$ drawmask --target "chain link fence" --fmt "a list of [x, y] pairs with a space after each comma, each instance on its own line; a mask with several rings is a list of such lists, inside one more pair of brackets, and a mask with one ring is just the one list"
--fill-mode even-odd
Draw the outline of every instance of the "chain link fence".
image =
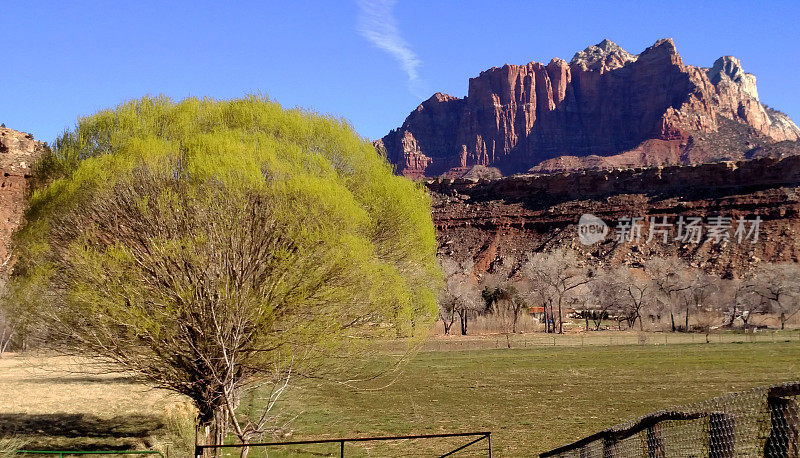
[[800, 382], [792, 382], [775, 386], [761, 387], [744, 392], [730, 394], [687, 406], [656, 412], [605, 430], [540, 455], [544, 457], [607, 458], [640, 457], [655, 458], [678, 457], [698, 457], [721, 458], [743, 457], [798, 458], [798, 397], [800, 393]]

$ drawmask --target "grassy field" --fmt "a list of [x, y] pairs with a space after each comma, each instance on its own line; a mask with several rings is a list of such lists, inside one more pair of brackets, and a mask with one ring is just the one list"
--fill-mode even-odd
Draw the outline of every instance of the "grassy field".
[[[493, 434], [493, 447], [499, 456], [530, 456], [633, 417], [676, 404], [686, 404], [723, 393], [781, 381], [800, 379], [800, 343], [796, 337], [788, 342], [783, 334], [774, 342], [706, 343], [663, 345], [600, 345], [458, 350], [458, 338], [450, 339], [450, 351], [425, 351], [416, 356], [392, 385], [379, 391], [354, 391], [342, 386], [306, 381], [298, 384], [285, 398], [281, 408], [296, 418], [292, 423], [292, 439], [473, 431], [490, 430]], [[69, 365], [60, 358], [29, 358], [13, 357], [0, 359], [0, 431], [13, 431], [36, 445], [83, 446], [163, 446], [169, 420], [164, 419], [180, 408], [178, 398], [145, 388], [125, 377], [79, 375], [63, 372]], [[423, 443], [392, 443], [387, 448], [353, 447], [354, 455], [383, 456], [388, 453], [409, 456], [411, 451], [443, 450], [459, 441], [443, 441]], [[339, 450], [334, 447], [317, 447], [312, 450], [322, 454]]]

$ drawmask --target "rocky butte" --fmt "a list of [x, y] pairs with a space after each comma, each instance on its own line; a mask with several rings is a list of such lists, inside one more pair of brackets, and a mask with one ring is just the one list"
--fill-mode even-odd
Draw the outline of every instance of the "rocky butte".
[[436, 92], [407, 117], [403, 125], [376, 142], [401, 174], [414, 178], [471, 174], [482, 176], [506, 175], [530, 171], [547, 172], [595, 168], [612, 168], [704, 163], [800, 153], [800, 129], [784, 114], [759, 102], [755, 76], [744, 71], [738, 58], [722, 56], [707, 69], [684, 64], [672, 39], [661, 39], [638, 55], [631, 54], [607, 39], [576, 54], [569, 63], [555, 58], [545, 65], [537, 62], [492, 68], [469, 80], [468, 94], [464, 99]]

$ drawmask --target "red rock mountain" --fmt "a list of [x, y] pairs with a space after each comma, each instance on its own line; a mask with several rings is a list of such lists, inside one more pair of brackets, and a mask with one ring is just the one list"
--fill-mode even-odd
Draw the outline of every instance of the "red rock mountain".
[[800, 130], [787, 116], [760, 103], [754, 75], [745, 73], [738, 59], [728, 56], [719, 58], [710, 69], [685, 65], [671, 39], [661, 39], [638, 55], [632, 55], [608, 39], [577, 53], [569, 63], [555, 58], [547, 65], [535, 62], [492, 68], [469, 80], [468, 95], [462, 99], [437, 92], [408, 116], [402, 126], [374, 143], [384, 149], [399, 173], [411, 177], [464, 174], [476, 166], [497, 168], [504, 174], [598, 168], [698, 163], [800, 153]]

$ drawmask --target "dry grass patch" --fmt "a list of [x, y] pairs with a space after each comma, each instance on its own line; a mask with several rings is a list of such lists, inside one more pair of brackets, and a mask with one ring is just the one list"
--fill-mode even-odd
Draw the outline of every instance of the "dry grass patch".
[[149, 388], [127, 374], [106, 374], [95, 371], [89, 360], [58, 356], [21, 356], [8, 354], [0, 359], [0, 430], [4, 435], [24, 442], [27, 449], [117, 449], [148, 448], [156, 445], [167, 434], [169, 413], [181, 410], [182, 400], [166, 391]]

